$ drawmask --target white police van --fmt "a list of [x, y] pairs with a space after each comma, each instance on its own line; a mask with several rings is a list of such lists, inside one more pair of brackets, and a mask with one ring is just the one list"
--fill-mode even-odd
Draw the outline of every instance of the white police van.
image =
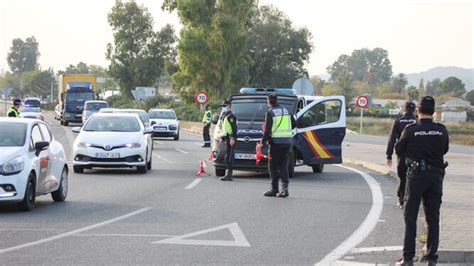
[[[232, 103], [232, 111], [238, 120], [238, 138], [234, 148], [234, 170], [262, 172], [268, 172], [267, 162], [264, 158], [258, 166], [256, 162], [256, 145], [263, 137], [262, 126], [264, 124], [265, 114], [268, 109], [267, 102], [268, 93], [275, 93], [278, 97], [279, 104], [287, 109], [295, 118], [298, 125], [294, 132], [294, 145], [290, 159], [289, 168], [290, 177], [294, 177], [294, 166], [306, 165], [311, 166], [314, 173], [322, 173], [325, 164], [342, 164], [342, 143], [346, 130], [346, 124], [345, 101], [344, 96], [307, 96], [297, 95], [293, 89], [268, 89], [242, 88], [239, 94], [230, 95], [229, 99]], [[213, 136], [212, 144], [213, 162], [217, 176], [224, 176], [226, 171], [225, 152], [225, 143], [219, 143], [221, 118], [222, 113], [213, 115], [213, 123], [217, 124]], [[263, 153], [267, 154], [267, 146], [263, 147]]]

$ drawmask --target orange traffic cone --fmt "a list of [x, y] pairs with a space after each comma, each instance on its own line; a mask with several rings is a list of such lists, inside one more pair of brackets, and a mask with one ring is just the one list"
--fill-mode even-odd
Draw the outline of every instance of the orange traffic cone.
[[213, 161], [214, 159], [213, 152], [211, 151], [208, 161]]
[[205, 171], [204, 166], [204, 161], [200, 161], [200, 166], [199, 170], [196, 174], [196, 176], [202, 176], [200, 175], [205, 174], [209, 176], [211, 175]]

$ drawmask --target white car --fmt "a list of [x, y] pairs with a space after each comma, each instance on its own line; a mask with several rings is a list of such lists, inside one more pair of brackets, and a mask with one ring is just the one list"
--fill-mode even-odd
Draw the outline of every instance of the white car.
[[153, 128], [153, 137], [172, 137], [176, 140], [179, 140], [179, 122], [174, 110], [170, 109], [150, 109], [148, 115], [150, 119], [151, 125]]
[[17, 118], [0, 118], [0, 202], [18, 203], [21, 210], [30, 211], [34, 206], [36, 196], [43, 195], [51, 193], [52, 197], [54, 201], [63, 201], [66, 199], [68, 190], [68, 169], [66, 156], [62, 145], [55, 140], [48, 125], [41, 121], [37, 120]]
[[82, 115], [82, 123], [84, 124], [91, 115], [98, 112], [103, 108], [108, 108], [109, 106], [108, 102], [104, 101], [97, 100], [94, 100], [90, 101], [86, 101], [84, 104]]
[[149, 117], [147, 112], [143, 110], [139, 109], [116, 109], [112, 112], [117, 113], [134, 113], [138, 115], [140, 119], [143, 123], [146, 128], [151, 126]]
[[57, 120], [61, 120], [61, 108], [60, 104], [57, 104], [54, 109], [55, 115], [55, 119]]
[[36, 119], [40, 120], [44, 120], [44, 118], [41, 112], [41, 108], [39, 107], [28, 107], [24, 106], [20, 111], [20, 117], [23, 118]]
[[137, 167], [138, 173], [145, 173], [152, 168], [152, 146], [151, 129], [144, 127], [137, 114], [97, 113], [90, 117], [82, 128], [77, 127], [72, 129], [73, 132], [79, 133], [73, 144], [73, 168], [75, 173], [83, 173], [84, 169], [90, 169], [94, 167], [105, 168], [125, 168]]

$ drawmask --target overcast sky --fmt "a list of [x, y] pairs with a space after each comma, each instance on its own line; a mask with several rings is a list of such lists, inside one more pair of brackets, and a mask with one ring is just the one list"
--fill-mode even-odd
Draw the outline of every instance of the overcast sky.
[[[436, 66], [455, 66], [473, 68], [473, 0], [324, 0], [260, 0], [259, 4], [272, 4], [287, 14], [297, 27], [306, 27], [312, 32], [314, 49], [308, 65], [310, 74], [326, 74], [326, 67], [334, 62], [343, 53], [350, 54], [354, 49], [382, 47], [387, 50], [395, 73], [405, 73], [420, 72]], [[13, 38], [24, 38], [34, 35], [39, 43], [41, 55], [39, 61], [42, 68], [46, 69], [51, 66], [58, 70], [82, 61], [88, 64], [108, 65], [105, 55], [106, 44], [112, 41], [112, 33], [107, 21], [107, 15], [115, 1], [111, 0], [0, 0], [0, 70], [9, 71], [6, 59]], [[181, 28], [176, 13], [171, 14], [161, 11], [162, 0], [136, 0], [146, 6], [154, 17], [155, 25], [157, 29], [167, 23], [173, 24], [177, 30]]]

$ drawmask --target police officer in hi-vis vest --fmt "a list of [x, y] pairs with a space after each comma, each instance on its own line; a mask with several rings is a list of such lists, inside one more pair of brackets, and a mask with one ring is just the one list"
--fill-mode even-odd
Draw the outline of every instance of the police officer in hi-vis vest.
[[[288, 171], [289, 155], [291, 151], [293, 140], [292, 129], [296, 126], [296, 122], [293, 116], [283, 107], [279, 105], [277, 95], [271, 93], [268, 97], [268, 105], [270, 108], [267, 112], [265, 118], [265, 129], [263, 137], [259, 147], [260, 149], [266, 142], [269, 146], [269, 153], [270, 157], [268, 166], [271, 179], [271, 190], [264, 193], [264, 196], [271, 197], [277, 196], [280, 197], [288, 197], [289, 173]], [[282, 181], [282, 189], [280, 193], [279, 189], [279, 181], [280, 177]]]
[[9, 117], [13, 117], [20, 118], [20, 114], [19, 109], [20, 109], [22, 104], [20, 99], [15, 99], [13, 102], [13, 106], [9, 108], [9, 110], [7, 112], [7, 116]]
[[212, 117], [212, 113], [209, 109], [209, 105], [205, 105], [205, 112], [202, 120], [203, 126], [203, 139], [204, 143], [202, 147], [210, 147], [211, 145], [210, 136], [209, 132], [211, 124]]
[[224, 107], [224, 112], [222, 115], [221, 127], [220, 130], [221, 134], [220, 138], [221, 142], [225, 140], [226, 146], [226, 154], [225, 159], [227, 163], [227, 174], [219, 179], [222, 181], [232, 181], [234, 157], [234, 146], [236, 142], [237, 138], [237, 117], [232, 113], [231, 108], [231, 103], [229, 100], [225, 100], [222, 104], [223, 109]]

